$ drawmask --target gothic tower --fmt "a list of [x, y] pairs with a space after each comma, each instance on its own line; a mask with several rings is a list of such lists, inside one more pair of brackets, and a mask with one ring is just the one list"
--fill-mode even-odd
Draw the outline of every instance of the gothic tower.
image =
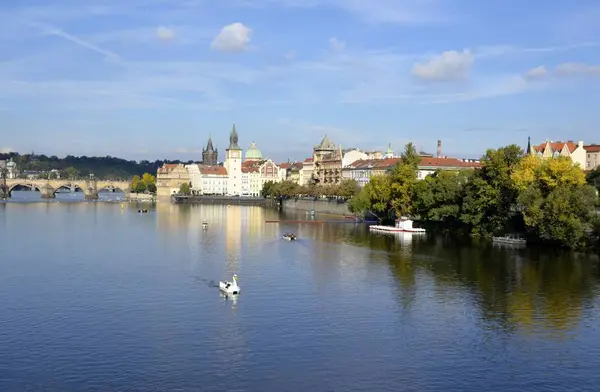
[[218, 161], [218, 150], [214, 149], [211, 137], [209, 137], [206, 149], [203, 149], [202, 154], [202, 163], [205, 165], [217, 165]]
[[238, 144], [238, 136], [234, 122], [230, 135], [230, 144], [226, 150], [225, 165], [228, 174], [227, 191], [228, 195], [240, 195], [241, 191], [241, 183], [242, 185], [241, 176], [242, 150]]

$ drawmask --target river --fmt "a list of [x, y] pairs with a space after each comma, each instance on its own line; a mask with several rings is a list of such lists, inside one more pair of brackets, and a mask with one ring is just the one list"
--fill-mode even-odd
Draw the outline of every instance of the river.
[[[513, 250], [436, 236], [370, 235], [366, 226], [353, 224], [291, 225], [264, 222], [268, 219], [305, 218], [304, 214], [283, 214], [257, 207], [157, 204], [141, 215], [136, 204], [71, 201], [77, 197], [62, 194], [54, 201], [22, 203], [33, 192], [15, 193], [15, 199], [0, 204], [0, 391], [515, 391], [596, 391], [600, 382], [600, 273], [597, 256], [529, 249]], [[215, 283], [237, 273], [242, 291], [236, 300], [222, 297]], [[279, 239], [284, 231], [295, 231], [300, 241], [288, 242]], [[202, 230], [203, 219], [209, 222], [208, 230]]]

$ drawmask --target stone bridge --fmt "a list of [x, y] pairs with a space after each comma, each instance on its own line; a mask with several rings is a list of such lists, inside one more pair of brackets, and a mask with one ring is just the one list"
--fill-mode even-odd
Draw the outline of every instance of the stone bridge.
[[97, 199], [100, 191], [105, 190], [114, 191], [119, 190], [125, 193], [129, 193], [129, 183], [124, 181], [81, 180], [46, 180], [10, 179], [4, 180], [0, 179], [0, 198], [9, 198], [14, 188], [18, 186], [26, 187], [40, 192], [43, 198], [54, 198], [56, 192], [60, 189], [67, 189], [73, 191], [80, 189], [84, 194], [86, 199]]

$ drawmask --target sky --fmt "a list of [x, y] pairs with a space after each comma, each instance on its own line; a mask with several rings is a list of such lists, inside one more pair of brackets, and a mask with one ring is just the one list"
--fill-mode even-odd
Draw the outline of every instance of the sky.
[[398, 153], [409, 140], [424, 151], [435, 152], [437, 140], [442, 140], [444, 156], [479, 157], [488, 149], [514, 143], [525, 147], [529, 135], [536, 144], [549, 140], [582, 140], [586, 143], [600, 143], [600, 1], [591, 0], [128, 0], [9, 0], [0, 3], [0, 149], [54, 155], [109, 155], [132, 159], [201, 159], [201, 150], [210, 135], [223, 158], [232, 124], [236, 123], [240, 145], [246, 150], [254, 140], [264, 156], [280, 161], [306, 158], [325, 135], [344, 148], [387, 149], [389, 143]]

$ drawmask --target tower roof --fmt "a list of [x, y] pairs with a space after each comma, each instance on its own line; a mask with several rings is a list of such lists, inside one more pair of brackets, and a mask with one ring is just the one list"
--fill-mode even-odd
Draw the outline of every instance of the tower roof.
[[228, 149], [231, 150], [241, 150], [241, 149], [238, 144], [238, 135], [236, 129], [235, 122], [230, 133], [230, 143]]
[[328, 137], [328, 135], [325, 135], [320, 144], [318, 144], [315, 148], [318, 150], [335, 150], [335, 146]]
[[263, 158], [261, 151], [257, 148], [255, 142], [252, 142], [249, 149], [246, 152], [245, 156], [245, 160], [262, 160]]
[[206, 148], [205, 152], [213, 152], [215, 151], [213, 145], [212, 139], [213, 138], [209, 137]]

